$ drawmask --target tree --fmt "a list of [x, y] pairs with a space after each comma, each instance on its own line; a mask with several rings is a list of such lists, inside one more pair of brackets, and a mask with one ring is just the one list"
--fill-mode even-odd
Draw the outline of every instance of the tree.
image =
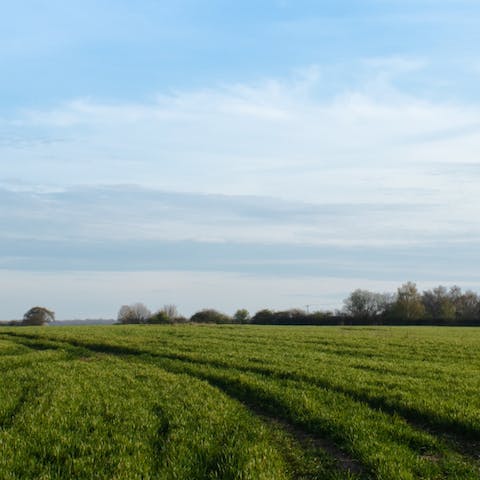
[[456, 307], [454, 302], [454, 298], [457, 294], [457, 287], [449, 292], [446, 287], [440, 285], [432, 290], [424, 291], [422, 295], [422, 303], [425, 309], [425, 315], [431, 319], [451, 320], [455, 319], [456, 313]]
[[383, 294], [360, 289], [357, 289], [351, 293], [348, 298], [344, 300], [344, 310], [346, 314], [356, 319], [373, 319], [377, 317], [385, 311], [387, 307], [391, 302], [391, 297], [387, 294]]
[[247, 309], [238, 309], [235, 313], [233, 317], [234, 324], [235, 323], [245, 324], [248, 323], [250, 319], [250, 315]]
[[161, 310], [155, 313], [149, 318], [147, 323], [152, 324], [171, 324], [174, 322], [173, 321], [168, 315], [165, 311]]
[[272, 310], [268, 309], [263, 309], [259, 311], [251, 318], [251, 323], [254, 324], [274, 324], [275, 322], [275, 314]]
[[162, 310], [165, 314], [170, 320], [173, 323], [178, 316], [179, 316], [177, 307], [173, 304], [168, 304], [164, 306]]
[[415, 283], [409, 281], [405, 283], [397, 289], [397, 298], [393, 307], [393, 312], [396, 317], [402, 320], [412, 321], [423, 318], [425, 314], [425, 308], [422, 302], [422, 298], [418, 291]]
[[456, 318], [462, 320], [469, 320], [478, 319], [480, 316], [480, 299], [477, 293], [470, 290], [468, 290], [463, 294], [459, 286], [450, 287], [449, 296], [455, 306], [456, 312]]
[[119, 323], [126, 324], [135, 324], [146, 323], [151, 316], [150, 310], [142, 303], [137, 303], [130, 305], [123, 305], [120, 309], [118, 313], [117, 319]]
[[179, 314], [176, 305], [171, 304], [167, 304], [161, 309], [156, 312], [148, 319], [147, 323], [154, 324], [169, 324], [186, 323], [190, 320]]
[[50, 322], [55, 320], [55, 313], [47, 308], [43, 307], [35, 306], [37, 307], [33, 307], [25, 313], [23, 318], [22, 325], [44, 325]]

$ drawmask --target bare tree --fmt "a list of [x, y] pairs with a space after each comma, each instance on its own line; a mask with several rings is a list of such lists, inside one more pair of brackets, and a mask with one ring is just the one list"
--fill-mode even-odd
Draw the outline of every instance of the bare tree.
[[350, 316], [360, 319], [372, 319], [382, 314], [388, 306], [392, 300], [390, 295], [381, 293], [371, 292], [367, 290], [357, 289], [350, 294], [348, 298], [344, 300], [344, 311]]
[[47, 308], [43, 307], [35, 306], [37, 307], [33, 307], [25, 313], [23, 318], [22, 325], [44, 325], [52, 321], [54, 321], [55, 317], [55, 313]]
[[445, 286], [441, 285], [431, 290], [424, 291], [422, 295], [422, 301], [425, 311], [426, 316], [433, 319], [437, 319], [450, 320], [455, 318], [456, 310], [454, 299], [456, 298], [457, 294], [461, 296], [461, 291], [456, 287], [451, 287], [455, 289], [451, 291], [451, 295]]
[[477, 318], [480, 316], [480, 299], [477, 293], [470, 290], [465, 291], [463, 294], [459, 286], [452, 286], [449, 291], [449, 295], [450, 299], [454, 305], [456, 310], [456, 317], [459, 319], [467, 319], [469, 320]]
[[172, 322], [179, 316], [177, 307], [173, 304], [167, 304], [166, 306], [165, 304], [161, 311], [165, 313], [165, 314]]
[[136, 303], [131, 305], [123, 305], [119, 310], [118, 314], [117, 319], [119, 323], [128, 324], [135, 324], [146, 323], [151, 316], [152, 315], [149, 309], [142, 303]]

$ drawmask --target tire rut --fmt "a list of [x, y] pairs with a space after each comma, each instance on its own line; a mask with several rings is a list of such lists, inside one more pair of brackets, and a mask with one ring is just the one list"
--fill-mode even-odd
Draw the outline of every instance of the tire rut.
[[[364, 466], [357, 460], [350, 456], [329, 439], [310, 432], [299, 425], [288, 421], [286, 417], [277, 416], [262, 407], [260, 403], [248, 399], [248, 395], [242, 395], [235, 391], [235, 387], [230, 385], [226, 382], [217, 381], [212, 377], [185, 371], [180, 372], [174, 368], [169, 368], [165, 365], [157, 365], [162, 369], [171, 373], [182, 373], [206, 382], [241, 404], [268, 425], [277, 426], [294, 438], [303, 450], [308, 446], [322, 452], [332, 459], [339, 473], [344, 475], [331, 478], [367, 478]], [[155, 359], [165, 358], [165, 356], [123, 346], [106, 345], [77, 341], [69, 341], [63, 340], [59, 342], [78, 348], [84, 348], [92, 352], [108, 354], [118, 356], [130, 356], [137, 357], [141, 355], [147, 355]], [[79, 361], [83, 358], [79, 356]]]
[[301, 447], [305, 450], [313, 447], [318, 450], [325, 452], [334, 459], [335, 463], [339, 470], [353, 474], [362, 478], [366, 478], [365, 470], [359, 461], [349, 456], [332, 442], [326, 439], [313, 434], [294, 425], [281, 418], [273, 416], [267, 412], [256, 407], [253, 408], [242, 402], [242, 404], [265, 423], [275, 428], [279, 428], [293, 437]]
[[[287, 420], [288, 415], [279, 416], [265, 409], [265, 405], [257, 399], [250, 400], [248, 395], [238, 393], [234, 385], [217, 377], [169, 367], [162, 364], [161, 368], [174, 373], [183, 373], [205, 381], [220, 389], [225, 393], [243, 404], [252, 411], [265, 418], [271, 423], [276, 421], [285, 430], [293, 435], [300, 442], [313, 442], [320, 448], [335, 457], [342, 468], [353, 473], [366, 471], [355, 459], [349, 457], [330, 440], [324, 439]], [[401, 417], [407, 423], [414, 428], [425, 432], [445, 442], [450, 449], [479, 463], [478, 442], [472, 441], [469, 435], [459, 435], [455, 428], [453, 432], [445, 427], [441, 428], [436, 424], [432, 426], [432, 419], [418, 418], [418, 412], [408, 412], [395, 408], [381, 399], [373, 399], [364, 395], [319, 379], [309, 379], [312, 383], [319, 386], [348, 396], [354, 400], [365, 403], [374, 410]], [[240, 367], [236, 365], [227, 365], [225, 362], [191, 358], [184, 354], [161, 354], [124, 346], [84, 342], [76, 340], [62, 340], [58, 343], [64, 343], [74, 347], [84, 348], [93, 352], [121, 356], [142, 356], [179, 362], [183, 364], [198, 364], [220, 368], [232, 368], [240, 372], [264, 375], [268, 374], [275, 378], [286, 380], [303, 381], [289, 372], [276, 372], [264, 367]], [[14, 336], [34, 338], [34, 335], [10, 334]]]

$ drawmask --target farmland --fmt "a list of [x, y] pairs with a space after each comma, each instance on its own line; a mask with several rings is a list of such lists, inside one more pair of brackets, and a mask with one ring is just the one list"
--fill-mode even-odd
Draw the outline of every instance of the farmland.
[[165, 479], [379, 479], [383, 480], [432, 479], [479, 479], [480, 471], [480, 330], [455, 328], [390, 327], [300, 327], [179, 325], [175, 326], [130, 325], [98, 327], [23, 327], [0, 329], [0, 479], [40, 478]]

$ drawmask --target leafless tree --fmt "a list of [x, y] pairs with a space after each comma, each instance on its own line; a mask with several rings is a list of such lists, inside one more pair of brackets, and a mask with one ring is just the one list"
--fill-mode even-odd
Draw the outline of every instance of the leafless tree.
[[460, 287], [454, 286], [449, 289], [449, 298], [454, 305], [456, 310], [456, 317], [459, 319], [467, 319], [471, 320], [480, 316], [480, 298], [478, 294], [470, 290], [463, 293]]
[[[454, 290], [454, 293], [450, 294], [446, 287], [441, 285], [431, 290], [424, 291], [422, 295], [422, 302], [425, 309], [425, 313], [428, 318], [450, 320], [455, 318], [456, 310], [454, 299], [457, 293], [457, 290]], [[461, 296], [461, 292], [459, 292]]]
[[372, 319], [383, 313], [392, 300], [390, 295], [381, 293], [371, 292], [367, 290], [357, 289], [350, 294], [348, 298], [344, 300], [344, 311], [349, 315], [355, 318], [364, 319]]
[[146, 323], [151, 316], [152, 315], [149, 309], [142, 303], [136, 303], [131, 305], [123, 305], [119, 310], [118, 314], [117, 319], [119, 323], [128, 324], [135, 324]]
[[171, 321], [173, 321], [179, 316], [177, 307], [173, 304], [167, 304], [166, 306], [165, 304], [161, 311], [163, 311], [170, 320]]

